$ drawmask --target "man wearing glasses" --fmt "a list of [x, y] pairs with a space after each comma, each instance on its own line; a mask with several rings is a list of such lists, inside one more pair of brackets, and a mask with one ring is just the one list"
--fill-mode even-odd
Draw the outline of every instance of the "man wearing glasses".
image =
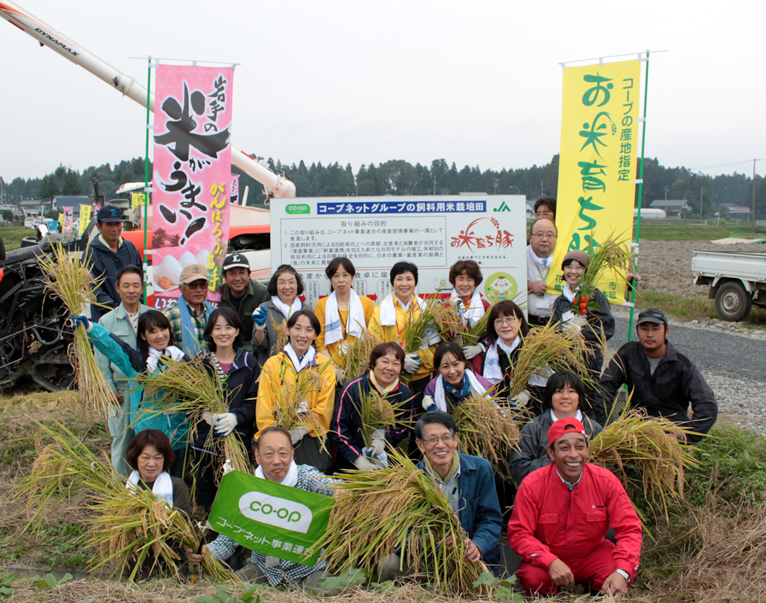
[[207, 269], [202, 264], [191, 264], [183, 268], [179, 280], [179, 286], [181, 294], [175, 305], [165, 309], [163, 313], [169, 320], [174, 343], [183, 349], [184, 353], [193, 358], [201, 352], [206, 345], [203, 337], [207, 324], [208, 319], [213, 310], [212, 305], [207, 300], [209, 285], [209, 277]]
[[[546, 281], [551, 265], [554, 250], [557, 240], [557, 230], [552, 219], [541, 218], [533, 222], [530, 233], [530, 243], [527, 247], [528, 299], [528, 321], [530, 325], [537, 326], [545, 325], [550, 319], [557, 294], [548, 293]], [[541, 206], [541, 211], [548, 206]]]
[[[422, 415], [415, 427], [416, 444], [424, 456], [417, 466], [431, 476], [436, 484], [449, 498], [451, 507], [456, 513], [467, 535], [466, 561], [475, 562], [481, 560], [490, 565], [499, 563], [499, 543], [502, 527], [502, 515], [499, 504], [492, 467], [487, 460], [458, 452], [457, 426], [451, 415], [440, 411], [430, 411]], [[452, 542], [446, 542], [445, 546], [452, 547]]]

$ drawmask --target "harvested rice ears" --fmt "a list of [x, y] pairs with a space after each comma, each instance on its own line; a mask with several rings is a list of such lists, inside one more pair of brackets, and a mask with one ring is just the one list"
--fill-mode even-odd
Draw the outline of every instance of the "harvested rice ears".
[[592, 440], [590, 447], [591, 462], [615, 470], [627, 488], [632, 485], [651, 503], [660, 502], [667, 517], [667, 497], [683, 498], [684, 468], [698, 465], [691, 453], [693, 448], [682, 444], [686, 434], [695, 433], [663, 418], [649, 417], [641, 410], [630, 409], [629, 403], [620, 415]]
[[460, 402], [453, 412], [453, 417], [456, 422], [459, 436], [458, 449], [462, 452], [487, 459], [498, 474], [510, 479], [505, 468], [511, 453], [519, 446], [520, 430], [527, 418], [521, 411], [513, 409], [500, 399], [471, 394]]
[[515, 397], [526, 388], [533, 375], [545, 378], [554, 372], [563, 370], [575, 372], [585, 381], [589, 380], [587, 364], [587, 359], [589, 352], [585, 344], [585, 340], [579, 332], [560, 330], [558, 324], [549, 324], [544, 326], [532, 328], [526, 336], [522, 338], [522, 344], [513, 367], [513, 376], [510, 397]]
[[277, 339], [272, 346], [270, 353], [271, 357], [283, 352], [289, 340], [287, 324], [287, 319], [280, 322], [273, 320], [271, 320], [277, 335]]
[[[36, 257], [43, 272], [46, 289], [60, 299], [71, 315], [81, 315], [87, 302], [95, 303], [94, 291], [100, 285], [80, 259], [69, 254], [59, 243], [53, 247], [53, 258], [42, 253]], [[111, 407], [116, 401], [99, 368], [84, 327], [80, 325], [74, 331], [74, 341], [69, 350], [70, 360], [76, 372], [80, 404], [85, 408], [106, 417]]]
[[592, 299], [599, 279], [608, 271], [613, 271], [624, 277], [625, 268], [631, 264], [631, 257], [627, 250], [627, 241], [617, 242], [611, 237], [595, 249], [591, 246], [584, 250], [590, 257], [589, 265], [578, 287], [578, 292], [571, 305], [572, 310], [575, 315], [584, 315], [589, 310], [599, 310], [599, 304]]
[[[416, 573], [427, 573], [433, 584], [444, 593], [451, 592], [457, 595], [476, 591], [472, 585], [487, 569], [483, 562], [475, 563], [465, 560], [466, 534], [457, 516], [449, 505], [449, 501], [430, 476], [416, 467], [408, 458], [394, 450], [389, 457], [390, 466], [373, 471], [351, 471], [337, 487], [341, 490], [332, 511], [324, 545], [328, 564], [340, 572], [360, 566], [370, 572], [375, 572], [379, 562], [396, 552], [401, 552], [402, 568], [412, 567]], [[455, 545], [450, 551], [444, 544], [446, 538], [451, 538]]]
[[462, 334], [464, 345], [475, 345], [486, 337], [490, 312], [489, 308], [472, 328], [466, 333]]
[[375, 430], [396, 430], [412, 427], [412, 413], [407, 411], [406, 407], [411, 401], [407, 400], [394, 404], [386, 397], [371, 389], [367, 395], [360, 392], [359, 400], [360, 404], [359, 410], [362, 426], [362, 436], [365, 447], [370, 448]]
[[[229, 394], [224, 381], [220, 379], [214, 370], [205, 363], [204, 356], [198, 356], [190, 361], [174, 361], [166, 357], [160, 359], [165, 370], [143, 373], [138, 377], [144, 388], [145, 396], [155, 395], [160, 399], [153, 409], [145, 409], [146, 413], [163, 413], [169, 411], [184, 413], [188, 416], [192, 439], [196, 436], [197, 427], [203, 420], [203, 413], [220, 414], [229, 413], [228, 398]], [[226, 436], [217, 436], [211, 427], [204, 443], [205, 449], [219, 455], [223, 459], [230, 460], [233, 468], [244, 473], [252, 472], [245, 447], [239, 436], [234, 432]], [[221, 475], [216, 475], [216, 480], [220, 479]]]
[[383, 341], [380, 338], [372, 334], [368, 329], [364, 329], [361, 336], [348, 343], [346, 354], [338, 359], [345, 372], [346, 383], [369, 372], [369, 360], [373, 349]]
[[[88, 490], [90, 504], [81, 508], [89, 516], [85, 520], [90, 529], [78, 542], [95, 551], [90, 563], [93, 569], [113, 565], [115, 573], [133, 580], [139, 572], [146, 570], [170, 574], [180, 578], [182, 558], [178, 554], [185, 546], [198, 551], [201, 541], [201, 534], [181, 512], [168, 506], [167, 502], [156, 498], [150, 490], [128, 488], [106, 458], [102, 460], [61, 423], [55, 422], [50, 427], [37, 422], [40, 431], [33, 438], [51, 440], [34, 463], [31, 473], [23, 479], [17, 487], [17, 497], [26, 500], [30, 520], [26, 527], [39, 527], [47, 514], [75, 490]], [[239, 582], [235, 575], [210, 556], [204, 555], [202, 566], [214, 581]]]
[[464, 343], [463, 333], [467, 330], [459, 313], [459, 309], [455, 300], [450, 299], [434, 305], [430, 308], [433, 319], [434, 327], [443, 341], [456, 341], [461, 347]]
[[303, 427], [317, 434], [324, 447], [326, 430], [321, 421], [320, 415], [310, 408], [306, 410], [306, 401], [323, 388], [325, 383], [322, 373], [334, 370], [331, 359], [324, 364], [302, 370], [297, 375], [297, 380], [295, 384], [284, 379], [281, 391], [274, 392], [272, 403], [275, 420], [275, 424], [289, 431], [299, 427]]
[[[402, 342], [405, 353], [412, 353], [417, 352], [428, 344], [429, 340], [437, 335], [434, 319], [433, 311], [435, 307], [441, 305], [441, 300], [437, 299], [429, 299], [425, 301], [424, 307], [419, 310], [418, 314], [411, 319], [404, 328], [404, 341]], [[411, 303], [416, 303], [414, 298]]]

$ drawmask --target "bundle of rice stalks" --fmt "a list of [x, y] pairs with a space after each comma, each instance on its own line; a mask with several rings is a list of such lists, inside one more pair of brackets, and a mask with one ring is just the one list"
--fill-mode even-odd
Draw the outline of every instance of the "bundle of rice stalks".
[[367, 394], [361, 394], [359, 398], [360, 402], [359, 410], [362, 424], [362, 437], [366, 448], [372, 445], [373, 434], [377, 430], [395, 430], [412, 427], [411, 413], [405, 412], [409, 400], [394, 404], [386, 397], [380, 395], [376, 390], [372, 390]]
[[587, 385], [594, 386], [589, 380], [587, 359], [590, 353], [581, 334], [572, 330], [560, 330], [556, 324], [550, 323], [544, 326], [532, 328], [526, 336], [522, 338], [522, 344], [513, 367], [513, 376], [510, 397], [515, 397], [526, 388], [533, 375], [544, 378], [557, 371], [565, 370], [577, 373]]
[[[474, 591], [473, 584], [487, 568], [482, 562], [472, 563], [465, 560], [465, 533], [447, 498], [429, 476], [414, 465], [407, 457], [395, 451], [390, 454], [391, 466], [375, 471], [351, 471], [338, 486], [343, 495], [336, 498], [324, 543], [326, 557], [330, 565], [340, 571], [345, 571], [359, 566], [372, 573], [377, 569], [378, 563], [396, 552], [401, 554], [402, 566], [411, 568], [417, 573], [427, 573], [431, 581], [443, 592], [451, 591], [458, 595]], [[449, 537], [455, 545], [450, 551], [443, 542]]]
[[684, 468], [697, 466], [698, 462], [690, 453], [693, 449], [681, 443], [685, 439], [685, 435], [693, 432], [663, 418], [649, 417], [641, 410], [631, 409], [628, 405], [617, 419], [610, 423], [590, 443], [591, 462], [615, 470], [626, 487], [633, 487], [644, 496], [649, 503], [660, 502], [667, 517], [667, 497], [683, 498]]
[[[420, 310], [419, 314], [407, 323], [404, 329], [404, 339], [402, 343], [405, 353], [410, 353], [417, 352], [421, 349], [429, 345], [433, 345], [432, 341], [438, 337], [434, 319], [434, 310], [436, 306], [440, 306], [442, 302], [437, 299], [428, 299]], [[414, 299], [412, 303], [416, 303]]]
[[[174, 411], [186, 414], [190, 422], [192, 437], [196, 436], [197, 427], [203, 419], [203, 413], [220, 414], [229, 412], [228, 401], [228, 393], [225, 383], [205, 362], [203, 356], [198, 356], [190, 361], [174, 361], [166, 357], [161, 360], [163, 370], [142, 373], [139, 380], [144, 389], [145, 397], [153, 396], [157, 401], [152, 408], [144, 410], [147, 414]], [[247, 474], [252, 471], [244, 444], [235, 432], [223, 437], [215, 435], [211, 427], [205, 441], [205, 449], [231, 461], [232, 467]]]
[[[44, 282], [47, 290], [60, 299], [72, 315], [81, 315], [88, 302], [95, 303], [94, 291], [100, 285], [80, 259], [72, 256], [60, 244], [53, 247], [53, 257], [43, 254], [36, 256], [44, 276]], [[79, 325], [74, 331], [74, 341], [69, 351], [70, 358], [76, 372], [80, 404], [85, 408], [106, 416], [111, 406], [115, 401], [111, 390], [107, 385], [99, 368], [84, 327]]]
[[520, 436], [520, 428], [528, 418], [523, 411], [513, 409], [500, 399], [471, 394], [462, 401], [453, 411], [459, 434], [458, 447], [461, 452], [487, 459], [498, 474], [510, 478], [504, 468], [513, 451], [518, 447]]
[[274, 393], [272, 402], [274, 411], [275, 424], [289, 431], [298, 427], [304, 427], [315, 433], [323, 440], [326, 432], [319, 415], [312, 409], [307, 407], [307, 401], [324, 386], [325, 380], [321, 373], [334, 370], [331, 360], [317, 367], [303, 370], [298, 373], [296, 383], [292, 384], [288, 380], [284, 380], [280, 391]]
[[467, 333], [462, 333], [462, 336], [464, 345], [475, 345], [480, 341], [486, 337], [490, 311], [488, 309], [483, 315]]
[[434, 305], [430, 308], [435, 330], [443, 341], [457, 341], [459, 345], [463, 345], [463, 333], [467, 330], [460, 315], [456, 300], [450, 299]]
[[277, 339], [274, 343], [270, 352], [272, 356], [278, 354], [283, 351], [289, 341], [287, 323], [287, 319], [280, 322], [273, 321], [274, 328], [277, 335]]
[[356, 338], [348, 344], [346, 354], [338, 359], [341, 364], [341, 368], [345, 371], [346, 383], [369, 372], [369, 360], [373, 349], [383, 341], [380, 338], [372, 334], [368, 329], [364, 329], [360, 337]]
[[[89, 515], [85, 520], [90, 529], [80, 542], [95, 551], [90, 567], [99, 568], [112, 564], [121, 576], [127, 574], [132, 581], [139, 572], [159, 570], [180, 577], [180, 552], [186, 546], [198, 551], [202, 535], [181, 512], [168, 506], [168, 502], [156, 498], [149, 489], [129, 489], [107, 461], [99, 458], [60, 422], [49, 427], [37, 422], [43, 438], [53, 440], [43, 451], [35, 463], [31, 472], [17, 485], [17, 496], [26, 501], [30, 519], [27, 527], [40, 525], [45, 515], [74, 490], [87, 490], [90, 504], [81, 508]], [[203, 567], [215, 581], [236, 581], [235, 575], [209, 556], [205, 556]]]
[[590, 247], [584, 250], [590, 257], [589, 265], [579, 285], [578, 292], [572, 303], [572, 310], [576, 315], [585, 314], [587, 310], [598, 310], [600, 305], [596, 302], [592, 301], [598, 280], [603, 277], [605, 272], [612, 271], [624, 277], [626, 268], [630, 265], [631, 257], [627, 249], [627, 241], [617, 242], [611, 237], [596, 248]]

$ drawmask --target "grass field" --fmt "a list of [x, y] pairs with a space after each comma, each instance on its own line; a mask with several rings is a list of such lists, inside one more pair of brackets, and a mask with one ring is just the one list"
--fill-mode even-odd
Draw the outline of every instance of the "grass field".
[[[717, 225], [713, 224], [687, 223], [677, 220], [671, 222], [658, 220], [653, 222], [642, 221], [640, 228], [640, 238], [646, 240], [684, 241], [689, 240], [712, 240], [726, 238], [733, 234], [757, 234], [751, 224], [738, 223]], [[760, 233], [763, 234], [763, 228]]]
[[3, 223], [0, 226], [0, 237], [2, 237], [6, 250], [11, 250], [18, 249], [21, 245], [22, 238], [35, 235], [35, 231], [29, 228], [26, 228], [22, 226]]

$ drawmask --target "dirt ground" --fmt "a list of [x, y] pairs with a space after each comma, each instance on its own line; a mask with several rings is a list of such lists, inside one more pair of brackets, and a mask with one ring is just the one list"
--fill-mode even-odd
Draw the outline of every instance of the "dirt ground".
[[680, 295], [687, 297], [699, 296], [707, 297], [707, 287], [694, 286], [691, 271], [691, 260], [693, 250], [766, 251], [766, 245], [749, 243], [741, 244], [719, 244], [709, 241], [655, 241], [641, 240], [639, 246], [638, 267], [642, 280], [641, 287], [649, 290]]

